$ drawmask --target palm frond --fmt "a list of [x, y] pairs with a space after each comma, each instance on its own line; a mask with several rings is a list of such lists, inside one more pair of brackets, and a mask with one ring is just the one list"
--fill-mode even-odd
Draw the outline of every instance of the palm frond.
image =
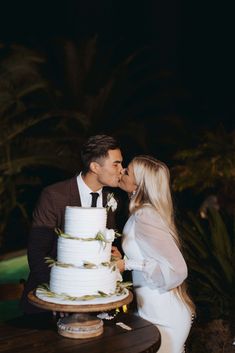
[[213, 315], [219, 317], [226, 315], [232, 304], [233, 289], [235, 282], [235, 276], [233, 262], [234, 236], [234, 228], [229, 226], [225, 222], [223, 218], [219, 212], [211, 209], [208, 213], [208, 220], [200, 219], [199, 215], [195, 216], [189, 212], [187, 219], [179, 225], [180, 233], [183, 239], [183, 245], [185, 257], [189, 268], [190, 278], [190, 284], [193, 298], [197, 305], [207, 305], [211, 310]]

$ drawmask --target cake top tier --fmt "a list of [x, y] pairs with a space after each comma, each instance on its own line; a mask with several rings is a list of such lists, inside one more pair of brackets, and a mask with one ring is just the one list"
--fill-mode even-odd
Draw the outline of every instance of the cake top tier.
[[107, 213], [106, 208], [94, 207], [76, 207], [66, 206], [65, 215], [65, 233], [74, 237], [81, 237], [86, 238], [95, 237], [99, 231], [103, 232], [106, 227], [107, 217]]

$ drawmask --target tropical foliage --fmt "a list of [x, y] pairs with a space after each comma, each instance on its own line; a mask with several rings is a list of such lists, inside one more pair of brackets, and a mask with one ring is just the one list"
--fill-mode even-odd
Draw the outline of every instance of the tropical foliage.
[[50, 86], [49, 82], [44, 79], [41, 68], [45, 58], [33, 51], [20, 46], [13, 45], [9, 47], [2, 45], [0, 52], [1, 56], [0, 61], [0, 170], [1, 174], [0, 181], [0, 194], [1, 198], [0, 209], [0, 246], [6, 225], [13, 210], [18, 209], [24, 219], [28, 219], [28, 212], [25, 202], [25, 195], [30, 192], [32, 187], [41, 183], [39, 174], [34, 171], [43, 167], [60, 169], [70, 171], [74, 170], [78, 162], [73, 147], [79, 146], [83, 138], [85, 126], [84, 116], [80, 113], [61, 111], [58, 102], [58, 94]]
[[214, 319], [228, 318], [234, 303], [233, 290], [235, 283], [234, 263], [235, 235], [235, 220], [222, 215], [217, 211], [209, 208], [206, 219], [202, 219], [189, 212], [187, 221], [181, 222], [180, 226], [180, 230], [183, 240], [186, 260], [188, 264], [190, 276], [190, 287], [193, 298], [197, 306], [199, 317], [207, 320]]
[[[59, 42], [61, 55], [64, 59], [60, 67], [60, 73], [65, 72], [61, 81], [65, 82], [64, 91], [65, 98], [75, 107], [79, 104], [79, 110], [85, 114], [90, 124], [92, 134], [101, 131], [117, 135], [122, 142], [127, 159], [135, 154], [146, 152], [151, 153], [161, 152], [168, 155], [179, 146], [179, 140], [183, 143], [184, 139], [189, 139], [189, 135], [185, 131], [185, 126], [180, 116], [168, 111], [170, 106], [169, 102], [177, 102], [183, 99], [185, 94], [179, 84], [176, 73], [172, 70], [160, 63], [159, 55], [153, 43], [142, 47], [136, 46], [125, 46], [124, 39], [112, 43], [108, 47], [103, 45], [99, 37], [95, 36], [79, 43], [74, 40]], [[164, 149], [159, 146], [164, 145]]]
[[175, 155], [176, 159], [180, 162], [173, 168], [174, 180], [173, 186], [176, 191], [182, 191], [186, 189], [192, 189], [198, 193], [209, 189], [216, 190], [216, 193], [229, 200], [234, 199], [235, 181], [235, 132], [227, 133], [221, 126], [214, 132], [209, 132], [205, 133], [200, 144], [193, 149], [182, 150]]
[[[71, 40], [63, 43], [64, 53], [64, 67], [59, 69], [65, 74], [64, 79], [66, 83], [63, 95], [60, 95], [44, 77], [48, 75], [48, 64], [43, 55], [21, 46], [13, 45], [9, 47], [5, 45], [0, 45], [0, 136], [1, 140], [0, 163], [1, 176], [0, 183], [1, 207], [0, 226], [0, 247], [6, 226], [13, 210], [17, 209], [23, 219], [27, 220], [29, 212], [26, 203], [26, 198], [32, 194], [32, 187], [41, 184], [40, 174], [49, 169], [62, 169], [68, 173], [77, 171], [79, 162], [77, 158], [80, 145], [86, 135], [86, 129], [89, 125], [89, 134], [96, 133], [101, 131], [114, 133], [106, 123], [112, 121], [113, 127], [115, 118], [114, 111], [119, 105], [120, 96], [122, 101], [130, 87], [124, 91], [121, 82], [133, 63], [133, 76], [138, 70], [138, 65], [135, 61], [139, 54], [134, 50], [128, 51], [121, 57], [116, 58], [113, 51], [103, 53], [97, 42], [97, 37], [93, 37], [79, 45]], [[124, 129], [126, 134], [136, 140], [136, 144], [140, 144], [143, 139], [140, 134], [134, 133], [131, 127]], [[73, 102], [72, 107], [79, 109], [79, 113], [64, 111], [60, 107], [68, 106], [72, 96]], [[131, 92], [137, 89], [133, 83]], [[135, 131], [140, 130], [137, 123]], [[112, 110], [112, 116], [108, 113]]]

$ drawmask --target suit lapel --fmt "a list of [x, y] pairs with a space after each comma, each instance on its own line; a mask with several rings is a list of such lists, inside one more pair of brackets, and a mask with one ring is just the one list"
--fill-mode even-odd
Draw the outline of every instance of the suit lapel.
[[[112, 211], [111, 208], [110, 208], [107, 213], [107, 228], [112, 229], [110, 228], [114, 229], [116, 228], [115, 219], [115, 212]], [[107, 198], [108, 196], [111, 192], [105, 188], [103, 188], [103, 207], [106, 207], [107, 203]]]
[[106, 207], [107, 203], [107, 201], [108, 191], [103, 188], [102, 192], [103, 200], [103, 207]]

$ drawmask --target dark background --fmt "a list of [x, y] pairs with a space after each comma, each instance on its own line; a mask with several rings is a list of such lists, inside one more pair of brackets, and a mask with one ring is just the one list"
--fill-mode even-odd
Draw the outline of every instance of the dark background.
[[[61, 108], [80, 110], [87, 116], [87, 108], [84, 103], [86, 97], [97, 95], [117, 66], [133, 55], [131, 65], [127, 65], [116, 76], [112, 92], [102, 111], [92, 117], [90, 126], [83, 136], [102, 132], [115, 135], [121, 142], [126, 164], [136, 153], [150, 153], [173, 167], [175, 153], [184, 148], [192, 148], [198, 145], [201, 137], [205, 131], [224, 128], [229, 134], [234, 128], [234, 55], [233, 51], [234, 35], [234, 27], [231, 10], [227, 4], [211, 2], [165, 0], [167, 1], [90, 1], [72, 1], [16, 1], [0, 2], [0, 42], [7, 46], [16, 43], [43, 53], [46, 59], [43, 73], [53, 86], [62, 92]], [[42, 187], [71, 175], [71, 170], [66, 173], [56, 170], [38, 168], [32, 172], [41, 176], [41, 185], [26, 196], [29, 210], [33, 208]], [[78, 85], [81, 79], [78, 67], [79, 58], [83, 55], [80, 49], [90, 38], [96, 38], [96, 59], [83, 85]], [[175, 197], [179, 208], [187, 201], [186, 207], [197, 208], [204, 196], [199, 201], [188, 192]], [[15, 224], [11, 222], [9, 233], [15, 233]], [[25, 243], [26, 234], [23, 229], [21, 239]], [[68, 69], [68, 53], [72, 53]], [[74, 171], [79, 169], [79, 162], [74, 167]]]
[[[37, 1], [19, 1], [0, 2], [0, 77], [7, 77], [4, 83], [0, 82], [0, 109], [8, 98], [9, 109], [5, 114], [8, 120], [6, 126], [10, 131], [15, 122], [11, 120], [12, 113], [22, 125], [34, 116], [54, 109], [68, 112], [62, 117], [58, 116], [27, 129], [4, 145], [5, 151], [0, 150], [0, 167], [7, 161], [9, 145], [12, 153], [10, 162], [16, 162], [31, 153], [31, 163], [12, 170], [7, 164], [0, 182], [0, 254], [26, 248], [28, 232], [34, 207], [42, 188], [47, 185], [74, 175], [80, 168], [79, 152], [82, 142], [90, 135], [100, 133], [112, 134], [120, 140], [125, 160], [124, 165], [135, 155], [141, 153], [150, 154], [165, 162], [170, 167], [173, 183], [178, 180], [180, 187], [174, 189], [173, 193], [176, 217], [184, 247], [186, 259], [189, 269], [189, 286], [198, 309], [198, 319], [229, 319], [234, 332], [234, 232], [235, 197], [234, 168], [235, 162], [234, 113], [235, 108], [234, 91], [235, 66], [234, 43], [234, 14], [231, 3], [210, 1], [190, 0], [113, 1], [109, 0]], [[209, 330], [195, 325], [194, 352], [206, 351], [206, 345], [215, 345], [210, 351], [217, 352], [225, 345], [216, 346], [218, 340], [224, 341], [225, 328], [220, 321], [213, 321]], [[32, 77], [28, 66], [28, 48], [44, 56], [44, 62], [32, 70], [39, 82], [42, 77], [49, 84], [50, 89], [23, 96], [17, 103], [25, 108], [22, 115], [15, 103], [15, 95], [32, 86]], [[70, 118], [74, 111], [84, 118], [88, 125], [70, 125]], [[177, 160], [176, 153], [192, 152], [184, 163], [184, 158]], [[37, 164], [39, 151], [43, 160], [50, 156], [50, 163]], [[216, 208], [209, 201], [211, 194], [217, 201]], [[202, 218], [200, 211], [203, 204], [207, 219]], [[20, 64], [25, 71], [19, 72]], [[228, 345], [232, 349], [231, 338]], [[4, 135], [0, 128], [0, 137]], [[215, 329], [215, 336], [210, 335]], [[199, 339], [204, 334], [204, 341]]]
[[97, 34], [102, 48], [115, 47], [114, 56], [118, 59], [127, 52], [145, 47], [151, 48], [150, 52], [146, 51], [145, 54], [153, 68], [154, 63], [161, 69], [172, 70], [177, 78], [179, 88], [178, 95], [182, 97], [178, 107], [170, 105], [174, 103], [169, 101], [165, 110], [177, 112], [184, 116], [186, 123], [190, 122], [194, 128], [194, 123], [202, 128], [212, 127], [221, 122], [229, 129], [233, 120], [234, 109], [234, 56], [233, 52], [234, 34], [234, 26], [232, 18], [232, 9], [226, 4], [209, 1], [175, 1], [171, 0], [161, 1], [89, 1], [65, 1], [57, 2], [53, 1], [43, 2], [10, 1], [1, 3], [0, 21], [1, 25], [0, 38], [5, 42], [15, 42], [24, 44], [30, 47], [41, 49], [47, 53], [52, 65], [50, 71], [57, 83], [63, 86], [63, 74], [59, 71], [58, 62], [60, 58], [56, 56], [56, 43], [62, 38], [70, 38], [78, 43], [85, 39]]

